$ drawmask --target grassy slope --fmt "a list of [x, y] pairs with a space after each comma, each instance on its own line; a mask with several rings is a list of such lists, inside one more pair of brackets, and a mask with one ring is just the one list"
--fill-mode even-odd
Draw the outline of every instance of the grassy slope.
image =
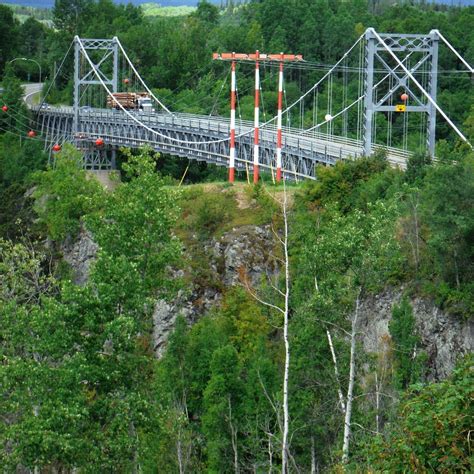
[[196, 7], [185, 6], [173, 7], [163, 7], [158, 3], [145, 3], [141, 5], [145, 16], [160, 16], [165, 17], [184, 16], [188, 15], [196, 10]]
[[[196, 7], [188, 6], [180, 6], [176, 7], [172, 6], [167, 6], [163, 7], [158, 3], [151, 2], [149, 3], [145, 3], [141, 5], [145, 16], [154, 17], [152, 16], [169, 17], [184, 16], [188, 15], [196, 10]], [[23, 23], [27, 18], [32, 17], [36, 18], [36, 19], [49, 25], [50, 21], [52, 21], [52, 9], [29, 7], [7, 3], [9, 4], [4, 4], [13, 10], [16, 18]]]
[[[248, 225], [260, 225], [269, 224], [278, 210], [277, 204], [274, 199], [282, 200], [283, 194], [283, 186], [256, 187], [242, 183], [235, 183], [232, 187], [225, 183], [207, 183], [184, 186], [180, 204], [182, 211], [182, 216], [175, 231], [184, 242], [189, 241], [196, 232], [202, 233], [202, 237], [218, 237], [233, 228]], [[287, 187], [288, 200], [290, 204], [294, 193], [298, 186]]]
[[43, 23], [47, 24], [49, 27], [53, 17], [52, 10], [53, 9], [43, 8], [27, 7], [19, 5], [8, 3], [0, 3], [1, 4], [6, 6], [13, 10], [14, 16], [22, 23], [30, 17], [32, 17]]

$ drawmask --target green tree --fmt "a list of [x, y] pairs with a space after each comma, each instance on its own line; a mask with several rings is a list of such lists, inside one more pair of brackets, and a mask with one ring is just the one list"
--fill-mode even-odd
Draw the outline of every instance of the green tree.
[[18, 39], [17, 35], [18, 27], [18, 23], [14, 18], [12, 9], [5, 5], [0, 5], [0, 19], [2, 26], [2, 30], [0, 33], [0, 74], [3, 72], [7, 61], [14, 57], [14, 52], [18, 45]]
[[[94, 192], [96, 184], [89, 188], [84, 174], [78, 172], [77, 162], [65, 153], [65, 163], [40, 174], [39, 179], [44, 196], [54, 180], [54, 196], [70, 199], [64, 188], [69, 186], [81, 193], [87, 190], [93, 206], [81, 206], [76, 215], [71, 213], [71, 204], [59, 209], [53, 207], [56, 216], [63, 215], [74, 222], [84, 213], [94, 212], [89, 223], [101, 222], [102, 227], [96, 234], [101, 249], [86, 285], [80, 288], [68, 281], [50, 283], [43, 260], [17, 246], [1, 243], [0, 280], [0, 315], [2, 319], [2, 368], [2, 418], [9, 422], [0, 429], [1, 444], [10, 448], [2, 450], [2, 465], [12, 469], [20, 464], [30, 469], [82, 469], [86, 472], [134, 471], [146, 453], [148, 441], [157, 437], [157, 408], [149, 386], [153, 373], [153, 363], [148, 334], [154, 298], [169, 295], [165, 269], [175, 258], [176, 246], [171, 235], [176, 203], [154, 173], [154, 160], [146, 153], [131, 159], [127, 169], [129, 181], [116, 189], [117, 197]], [[97, 215], [99, 206], [103, 208], [103, 220]], [[59, 231], [53, 220], [51, 229]]]
[[93, 0], [56, 0], [53, 9], [54, 23], [57, 28], [61, 30], [66, 31], [71, 34], [82, 34], [84, 26], [86, 25], [89, 18], [90, 9], [93, 3]]
[[0, 97], [0, 102], [8, 107], [8, 110], [0, 115], [0, 130], [5, 131], [10, 131], [15, 134], [20, 135], [25, 135], [29, 127], [29, 121], [28, 112], [22, 98], [24, 93], [20, 80], [15, 76], [13, 64], [9, 64], [5, 69], [2, 85], [3, 85], [3, 91]]
[[472, 470], [472, 458], [469, 433], [472, 427], [470, 423], [473, 411], [472, 395], [473, 377], [473, 363], [472, 356], [468, 356], [457, 368], [448, 380], [424, 386], [414, 386], [406, 395], [399, 409], [396, 425], [387, 433], [385, 438], [377, 437], [372, 439], [369, 454], [369, 464], [373, 470], [387, 472], [403, 472], [409, 470], [415, 472], [435, 470], [439, 472], [466, 472]]
[[219, 16], [219, 11], [218, 7], [212, 4], [206, 0], [200, 0], [197, 6], [197, 10], [193, 13], [199, 20], [212, 25], [217, 23]]
[[227, 345], [214, 352], [211, 364], [211, 377], [204, 393], [204, 399], [203, 430], [207, 439], [207, 449], [209, 468], [212, 472], [222, 472], [227, 470], [233, 464], [235, 473], [240, 470], [239, 459], [240, 448], [239, 444], [240, 424], [240, 404], [243, 393], [243, 385], [240, 379], [240, 367], [236, 350], [231, 345]]
[[407, 168], [405, 174], [405, 178], [408, 183], [411, 184], [419, 183], [425, 176], [427, 170], [427, 166], [431, 164], [431, 159], [428, 155], [421, 153], [415, 153], [408, 158], [407, 164]]
[[473, 264], [473, 251], [472, 240], [474, 233], [474, 216], [472, 212], [474, 204], [474, 158], [467, 157], [460, 162], [451, 164], [439, 164], [428, 171], [422, 193], [422, 211], [425, 224], [429, 227], [428, 246], [437, 271], [448, 284], [453, 285], [458, 289], [472, 277], [474, 269]]
[[420, 347], [421, 340], [417, 333], [415, 324], [416, 322], [413, 314], [413, 310], [407, 298], [405, 296], [401, 301], [399, 305], [394, 305], [392, 312], [392, 319], [389, 324], [389, 329], [394, 345], [394, 357], [396, 362], [395, 377], [395, 384], [398, 389], [403, 390], [407, 388], [411, 384], [419, 382], [423, 374], [425, 356]]
[[[29, 17], [20, 27], [20, 32], [19, 32], [21, 44], [21, 53], [29, 58], [40, 59], [45, 52], [46, 48], [47, 34], [47, 30], [44, 25], [33, 17]], [[31, 67], [31, 71], [35, 71], [33, 72], [39, 83], [38, 68], [33, 62], [27, 62]]]
[[[123, 165], [127, 181], [120, 184], [114, 192], [103, 196], [103, 205], [93, 213], [87, 218], [87, 224], [92, 231], [104, 257], [101, 261], [101, 271], [107, 272], [113, 280], [113, 269], [117, 265], [130, 269], [126, 280], [133, 286], [140, 285], [145, 292], [164, 291], [169, 278], [168, 269], [175, 262], [180, 249], [180, 242], [169, 232], [178, 215], [177, 203], [179, 194], [178, 188], [167, 188], [164, 181], [155, 172], [155, 162], [158, 156], [147, 149], [143, 149], [136, 156], [127, 151], [123, 151], [129, 159]], [[126, 292], [126, 282], [121, 283], [117, 281], [114, 285], [121, 285]], [[133, 283], [134, 278], [138, 278], [137, 283]]]
[[96, 180], [87, 177], [86, 173], [82, 168], [81, 157], [78, 151], [72, 146], [64, 146], [63, 150], [55, 156], [55, 161], [51, 167], [45, 171], [36, 174], [33, 179], [37, 185], [34, 194], [36, 200], [35, 209], [49, 236], [56, 241], [64, 239], [69, 235], [73, 237], [79, 230], [82, 217], [100, 207], [104, 192], [101, 186]]
[[29, 180], [29, 176], [34, 172], [45, 168], [47, 160], [47, 156], [43, 149], [42, 143], [38, 141], [25, 139], [23, 143], [14, 133], [7, 133], [0, 137], [0, 186], [5, 188], [12, 185], [25, 185]]

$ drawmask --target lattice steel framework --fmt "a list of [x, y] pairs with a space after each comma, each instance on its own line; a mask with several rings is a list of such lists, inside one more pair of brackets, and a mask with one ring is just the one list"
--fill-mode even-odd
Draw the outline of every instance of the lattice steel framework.
[[[114, 92], [118, 92], [119, 62], [119, 44], [117, 38], [109, 39], [81, 39], [77, 37], [74, 40], [74, 80], [73, 117], [72, 129], [75, 139], [76, 144], [84, 155], [84, 167], [87, 169], [111, 169], [115, 168], [115, 157], [116, 153], [115, 148], [109, 149], [97, 149], [92, 142], [85, 142], [82, 137], [81, 112], [81, 99], [84, 87], [95, 86], [102, 88], [102, 84], [98, 79], [95, 72], [97, 72], [105, 84]], [[84, 54], [81, 44], [86, 52], [97, 51], [97, 55], [91, 54], [95, 57], [94, 70], [86, 61], [82, 61]], [[87, 65], [84, 71], [81, 67], [82, 63]]]
[[[430, 155], [434, 157], [435, 149], [436, 109], [432, 102], [428, 100], [419, 87], [415, 86], [409, 75], [401, 68], [400, 63], [404, 65], [414, 78], [416, 74], [423, 74], [427, 75], [426, 87], [425, 91], [436, 103], [439, 35], [437, 30], [432, 30], [428, 35], [406, 34], [377, 33], [371, 27], [365, 32], [364, 93], [364, 107], [363, 132], [364, 154], [371, 155], [374, 133], [374, 116], [376, 112], [397, 112], [408, 113], [415, 112], [427, 114], [426, 134], [427, 148]], [[395, 94], [400, 92], [407, 94], [413, 105], [405, 104], [392, 105]], [[390, 80], [381, 82], [380, 86], [374, 88], [377, 73], [385, 75]], [[398, 58], [397, 62], [391, 54], [387, 55], [388, 49]]]

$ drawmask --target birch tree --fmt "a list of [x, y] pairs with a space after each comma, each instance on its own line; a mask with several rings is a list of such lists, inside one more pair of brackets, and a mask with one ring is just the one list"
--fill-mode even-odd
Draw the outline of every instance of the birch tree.
[[288, 240], [289, 236], [288, 209], [288, 196], [285, 183], [284, 181], [283, 188], [283, 198], [280, 200], [270, 194], [280, 208], [283, 221], [283, 231], [281, 236], [276, 230], [272, 228], [276, 241], [280, 244], [282, 252], [282, 258], [278, 258], [281, 264], [283, 279], [282, 290], [275, 284], [270, 284], [278, 296], [279, 301], [275, 304], [263, 298], [252, 289], [247, 279], [244, 280], [245, 285], [254, 298], [262, 304], [274, 310], [282, 316], [283, 320], [283, 331], [284, 353], [285, 353], [282, 391], [283, 405], [282, 403], [283, 416], [283, 420], [281, 428], [282, 434], [281, 448], [282, 468], [282, 473], [285, 474], [288, 472], [290, 456], [289, 447], [289, 395], [288, 391], [289, 383], [290, 359], [289, 324], [290, 273], [289, 250]]

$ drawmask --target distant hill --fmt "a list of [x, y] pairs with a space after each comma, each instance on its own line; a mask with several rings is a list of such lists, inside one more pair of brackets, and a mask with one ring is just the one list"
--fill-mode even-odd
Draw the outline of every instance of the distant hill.
[[[18, 5], [39, 8], [50, 8], [54, 6], [54, 0], [4, 0], [0, 3]], [[155, 4], [165, 7], [177, 7], [188, 6], [192, 7], [197, 5], [199, 0], [161, 0]], [[474, 6], [474, 0], [436, 0], [429, 3], [438, 3], [456, 6], [460, 5], [465, 6]], [[131, 3], [135, 5], [138, 5], [146, 3], [150, 3], [149, 0], [114, 0], [118, 3]], [[208, 0], [212, 3], [219, 5], [221, 4], [221, 0]]]
[[183, 16], [191, 14], [192, 12], [196, 10], [196, 6], [164, 6], [158, 3], [149, 2], [141, 4], [145, 16], [159, 16], [163, 17], [178, 16]]
[[[0, 3], [8, 4], [12, 4], [25, 6], [39, 8], [50, 8], [54, 6], [54, 0], [4, 0]], [[161, 0], [156, 4], [165, 7], [192, 6], [196, 6], [199, 0]], [[131, 3], [135, 5], [139, 5], [145, 3], [149, 3], [149, 0], [120, 0], [115, 3]], [[220, 0], [210, 0], [211, 3], [220, 4]]]

